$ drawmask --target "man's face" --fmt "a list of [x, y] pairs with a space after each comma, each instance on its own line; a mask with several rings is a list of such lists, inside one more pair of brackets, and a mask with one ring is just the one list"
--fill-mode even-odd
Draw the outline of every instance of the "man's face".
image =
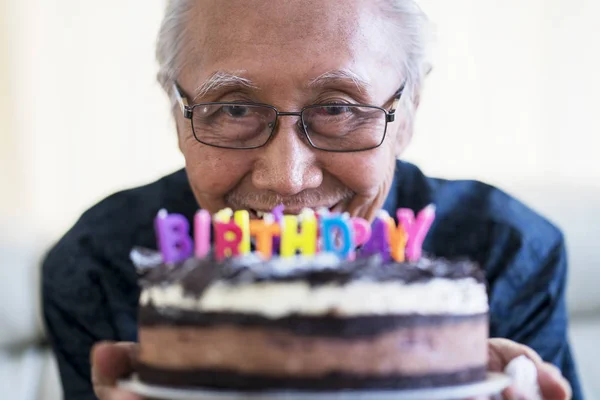
[[[182, 56], [184, 67], [177, 81], [191, 103], [210, 102], [251, 102], [271, 104], [281, 111], [297, 111], [306, 105], [329, 103], [352, 103], [378, 105], [389, 110], [394, 94], [404, 81], [400, 71], [398, 49], [386, 19], [372, 0], [354, 1], [238, 1], [204, 0], [196, 2], [187, 22], [186, 50]], [[298, 128], [297, 117], [281, 117], [274, 135], [264, 147], [250, 150], [236, 150], [216, 148], [195, 141], [189, 120], [176, 113], [180, 147], [186, 161], [186, 168], [193, 191], [201, 207], [213, 212], [226, 207], [266, 213], [279, 204], [284, 204], [286, 213], [298, 213], [303, 207], [317, 208], [324, 207], [371, 219], [386, 198], [393, 176], [396, 158], [407, 142], [409, 134], [404, 128], [405, 114], [399, 109], [396, 121], [388, 125], [385, 142], [377, 149], [343, 154], [313, 149]], [[197, 96], [197, 89], [216, 73], [232, 74], [250, 80], [252, 87], [231, 85]], [[368, 86], [361, 88], [343, 75], [355, 75]]]

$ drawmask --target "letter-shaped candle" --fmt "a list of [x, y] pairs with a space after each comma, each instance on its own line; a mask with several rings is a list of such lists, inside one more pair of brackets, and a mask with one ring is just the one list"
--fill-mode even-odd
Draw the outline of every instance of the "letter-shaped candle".
[[272, 248], [279, 252], [281, 246], [281, 233], [283, 229], [283, 219], [285, 207], [282, 203], [281, 205], [276, 206], [269, 215], [273, 215], [271, 216], [274, 217], [274, 221], [279, 225], [280, 231], [279, 229], [280, 234], [273, 236], [272, 241]]
[[269, 259], [272, 257], [273, 245], [274, 241], [273, 239], [279, 235], [281, 230], [279, 224], [274, 222], [273, 218], [265, 216], [263, 220], [250, 220], [250, 234], [256, 238], [256, 249], [265, 259]]
[[369, 240], [371, 236], [371, 226], [366, 220], [362, 218], [354, 217], [352, 220], [352, 225], [354, 233], [355, 246], [361, 246], [365, 244]]
[[158, 245], [165, 263], [175, 263], [180, 262], [190, 257], [193, 251], [193, 243], [189, 233], [189, 223], [183, 215], [177, 214], [168, 214], [166, 210], [160, 210], [155, 220], [155, 227]]
[[239, 210], [234, 213], [234, 220], [236, 224], [240, 227], [242, 234], [242, 238], [239, 247], [239, 254], [242, 255], [249, 254], [251, 249], [250, 238], [250, 221], [249, 212], [245, 210]]
[[389, 214], [385, 213], [377, 216], [374, 220], [371, 227], [371, 236], [361, 249], [360, 254], [361, 257], [367, 257], [376, 254], [380, 254], [384, 262], [390, 261], [389, 232], [387, 218], [389, 218]]
[[[351, 219], [352, 228], [354, 233], [354, 248], [364, 245], [368, 241], [371, 236], [371, 226], [364, 218], [355, 217]], [[356, 253], [353, 248], [348, 259], [353, 260], [356, 258]]]
[[211, 227], [211, 218], [210, 213], [206, 210], [199, 210], [196, 214], [194, 218], [194, 232], [195, 254], [196, 258], [202, 258], [208, 255], [210, 249], [211, 241], [210, 243]]
[[242, 240], [243, 234], [241, 228], [232, 221], [227, 222], [215, 222], [214, 226], [215, 232], [215, 258], [220, 261], [227, 257], [230, 257], [235, 255], [239, 255], [239, 246]]
[[404, 230], [408, 235], [408, 239], [405, 252], [406, 258], [410, 261], [416, 261], [421, 257], [422, 249], [422, 245], [427, 234], [435, 218], [435, 205], [429, 205], [420, 211], [415, 221], [415, 219], [413, 211], [409, 209], [399, 209], [397, 212], [397, 217]]
[[[316, 218], [312, 210], [306, 210], [301, 214], [299, 218], [295, 216], [285, 215], [283, 218], [283, 231], [281, 235], [281, 241], [280, 256], [285, 257], [294, 256], [299, 249], [302, 255], [314, 255], [316, 252], [317, 226]], [[298, 232], [298, 219], [300, 219], [301, 232]]]
[[229, 208], [225, 208], [217, 212], [214, 216], [214, 221], [217, 222], [226, 222], [224, 223], [230, 222], [230, 220], [233, 215], [233, 211]]
[[323, 252], [333, 252], [343, 259], [349, 258], [354, 249], [354, 233], [350, 226], [351, 222], [349, 218], [341, 215], [327, 215], [321, 217], [321, 234], [323, 242]]
[[408, 236], [401, 223], [399, 223], [397, 227], [395, 221], [389, 215], [387, 218], [390, 249], [392, 258], [398, 262], [404, 262], [406, 257], [405, 256], [405, 250], [407, 242]]

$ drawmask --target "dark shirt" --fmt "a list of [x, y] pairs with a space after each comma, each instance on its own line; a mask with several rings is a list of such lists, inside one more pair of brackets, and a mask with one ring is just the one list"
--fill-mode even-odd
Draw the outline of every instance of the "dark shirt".
[[[582, 399], [567, 336], [567, 318], [565, 302], [567, 267], [564, 238], [557, 228], [522, 204], [496, 188], [474, 181], [452, 181], [425, 177], [418, 168], [408, 163], [397, 162], [394, 182], [384, 207], [393, 216], [397, 208], [406, 207], [418, 211], [432, 202], [437, 206], [437, 216], [423, 247], [426, 252], [443, 258], [468, 257], [478, 262], [484, 269], [489, 284], [490, 306], [490, 333], [492, 337], [504, 337], [532, 347], [544, 359], [558, 366], [573, 386], [574, 399]], [[114, 194], [87, 211], [49, 253], [43, 265], [43, 305], [48, 334], [57, 358], [66, 399], [94, 399], [90, 375], [90, 349], [99, 340], [135, 341], [137, 334], [136, 312], [139, 293], [136, 272], [129, 258], [129, 253], [133, 246], [156, 248], [153, 221], [159, 209], [164, 208], [171, 213], [181, 213], [191, 220], [198, 207], [190, 188], [185, 171], [181, 170], [148, 185]]]

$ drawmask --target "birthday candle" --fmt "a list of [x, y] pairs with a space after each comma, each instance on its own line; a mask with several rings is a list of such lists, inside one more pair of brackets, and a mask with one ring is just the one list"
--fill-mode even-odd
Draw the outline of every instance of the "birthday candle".
[[354, 232], [355, 242], [355, 246], [361, 246], [365, 244], [369, 239], [371, 235], [371, 228], [370, 224], [366, 220], [362, 218], [355, 217], [351, 219]]
[[239, 247], [239, 254], [244, 255], [250, 253], [251, 248], [250, 239], [250, 221], [249, 212], [245, 210], [239, 210], [234, 213], [234, 220], [236, 224], [240, 227], [242, 234], [242, 238]]
[[265, 259], [269, 259], [272, 257], [272, 253], [274, 241], [273, 239], [279, 235], [281, 231], [279, 224], [274, 222], [271, 217], [265, 216], [263, 220], [250, 220], [250, 235], [256, 238], [256, 249]]
[[429, 205], [420, 211], [416, 219], [412, 210], [410, 209], [399, 209], [397, 212], [397, 216], [398, 220], [404, 229], [408, 236], [405, 253], [406, 257], [409, 261], [416, 261], [421, 257], [422, 251], [422, 245], [427, 234], [435, 218], [435, 205]]
[[[274, 208], [270, 214], [274, 219], [274, 220], [280, 228], [279, 232], [281, 233], [283, 230], [283, 219], [285, 207], [282, 203]], [[279, 252], [281, 244], [281, 239], [280, 234], [273, 236], [272, 241], [272, 248]]]
[[354, 248], [351, 252], [349, 258], [350, 260], [354, 260], [356, 257], [356, 253], [355, 248], [364, 245], [368, 241], [371, 236], [371, 227], [369, 223], [365, 219], [357, 217], [351, 218], [351, 223], [354, 234]]
[[194, 220], [194, 232], [195, 254], [196, 258], [201, 258], [205, 257], [209, 253], [211, 244], [210, 240], [211, 230], [211, 218], [210, 213], [206, 210], [199, 210], [196, 214]]
[[214, 221], [217, 222], [226, 222], [224, 223], [230, 222], [230, 220], [233, 215], [233, 211], [229, 208], [225, 208], [217, 212], [214, 216]]
[[175, 263], [183, 261], [191, 256], [193, 249], [193, 243], [189, 233], [189, 223], [183, 215], [177, 214], [168, 214], [166, 210], [160, 210], [155, 220], [155, 227], [158, 245], [161, 254], [165, 263]]
[[386, 211], [382, 211], [381, 215], [385, 220], [387, 224], [388, 228], [388, 234], [390, 249], [391, 256], [395, 261], [400, 262], [404, 262], [406, 257], [405, 256], [405, 249], [408, 237], [406, 232], [401, 224], [396, 225], [394, 220]]
[[390, 261], [389, 236], [389, 230], [385, 215], [378, 215], [373, 221], [371, 229], [371, 236], [361, 249], [360, 256], [363, 257], [367, 257], [376, 254], [380, 254], [384, 262]]
[[215, 258], [220, 261], [227, 257], [239, 255], [239, 250], [243, 235], [241, 228], [234, 222], [230, 221], [231, 222], [217, 222], [214, 224], [215, 234]]
[[[353, 231], [350, 227], [350, 222], [349, 218], [339, 215], [334, 215], [332, 216], [325, 216], [321, 218], [321, 233], [323, 241], [323, 251], [336, 253], [341, 259], [348, 259], [354, 249], [354, 238]], [[340, 243], [336, 243], [338, 239]]]
[[305, 256], [316, 254], [317, 224], [316, 219], [311, 209], [301, 214], [301, 232], [298, 232], [298, 217], [287, 215], [283, 217], [283, 231], [281, 235], [281, 244], [280, 255], [283, 257], [289, 257], [295, 255], [298, 249]]

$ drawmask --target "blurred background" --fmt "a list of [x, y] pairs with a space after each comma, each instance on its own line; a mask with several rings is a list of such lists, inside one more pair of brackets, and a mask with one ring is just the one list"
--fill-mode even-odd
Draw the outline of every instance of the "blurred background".
[[[155, 80], [154, 44], [165, 0], [95, 1], [67, 0], [0, 0], [0, 392], [3, 399], [57, 399], [59, 388], [54, 363], [44, 343], [38, 304], [38, 263], [45, 250], [67, 230], [84, 210], [114, 191], [149, 182], [184, 165], [177, 148], [168, 102]], [[475, 178], [500, 186], [552, 220], [565, 231], [570, 255], [569, 302], [572, 341], [588, 399], [600, 399], [600, 293], [597, 286], [600, 281], [600, 116], [600, 2], [596, 0], [419, 0], [434, 24], [436, 40], [432, 51], [434, 69], [427, 82], [413, 143], [405, 157], [432, 175], [450, 178]]]

